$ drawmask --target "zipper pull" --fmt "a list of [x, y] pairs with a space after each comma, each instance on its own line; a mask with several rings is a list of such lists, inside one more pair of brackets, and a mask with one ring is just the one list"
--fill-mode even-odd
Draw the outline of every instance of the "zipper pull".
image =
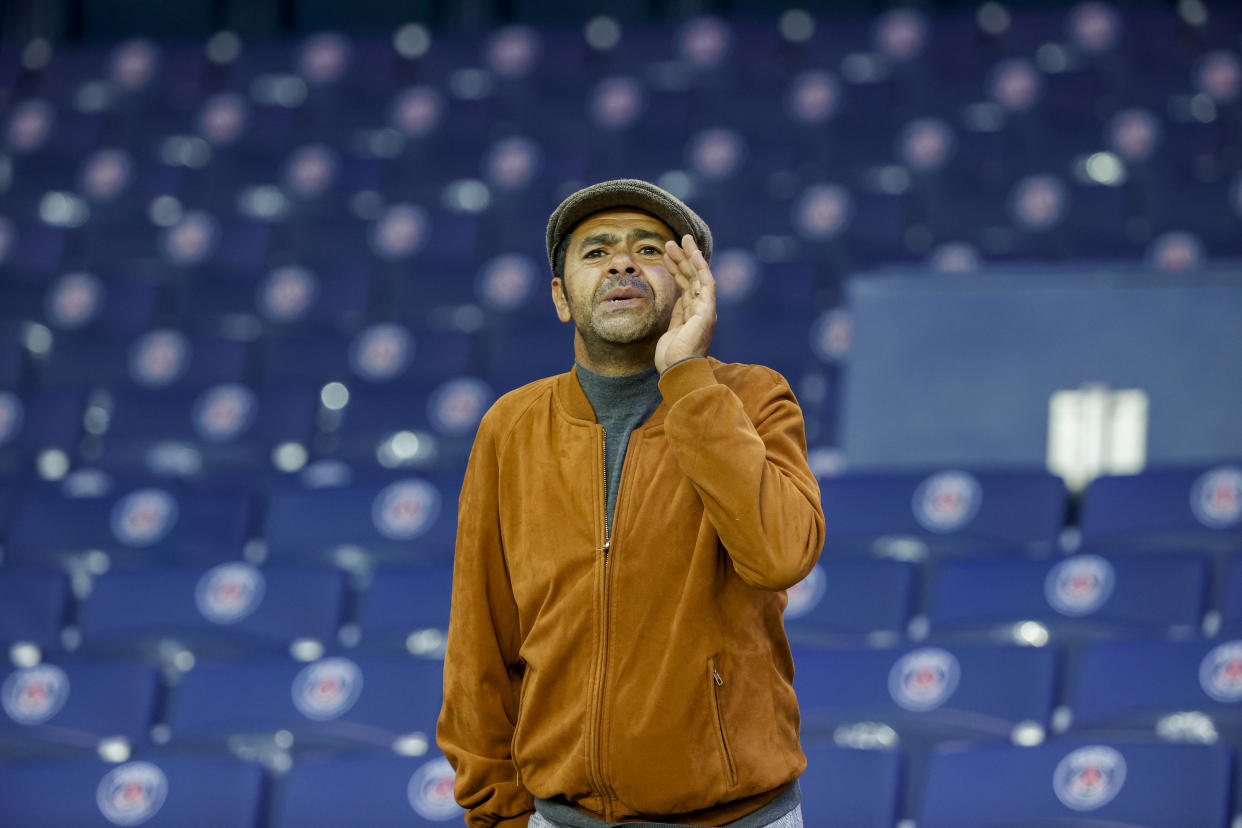
[[718, 687], [722, 687], [724, 683], [723, 679], [718, 672], [714, 666], [712, 672], [715, 683]]

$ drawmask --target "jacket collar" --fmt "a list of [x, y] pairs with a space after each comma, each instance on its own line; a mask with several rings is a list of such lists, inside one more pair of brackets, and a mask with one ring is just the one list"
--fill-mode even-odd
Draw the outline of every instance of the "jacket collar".
[[[596, 422], [595, 412], [582, 388], [577, 375], [576, 364], [570, 371], [557, 376], [554, 393], [564, 412], [571, 418], [593, 424]], [[640, 428], [646, 428], [661, 424], [667, 412], [667, 405], [662, 399], [655, 411]]]

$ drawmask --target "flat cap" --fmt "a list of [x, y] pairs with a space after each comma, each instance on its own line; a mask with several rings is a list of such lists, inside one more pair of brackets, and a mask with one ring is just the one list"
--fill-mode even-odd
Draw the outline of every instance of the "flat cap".
[[655, 185], [641, 179], [616, 179], [598, 183], [579, 190], [567, 197], [551, 214], [547, 227], [546, 240], [549, 263], [555, 268], [554, 257], [556, 248], [582, 220], [594, 213], [611, 208], [631, 207], [651, 213], [671, 228], [679, 241], [686, 233], [692, 236], [706, 259], [710, 262], [712, 251], [712, 237], [710, 229], [704, 220], [687, 205], [671, 193]]

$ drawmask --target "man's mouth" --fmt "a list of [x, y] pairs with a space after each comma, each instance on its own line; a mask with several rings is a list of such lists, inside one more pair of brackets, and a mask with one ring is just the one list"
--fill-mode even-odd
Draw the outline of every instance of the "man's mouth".
[[601, 304], [609, 308], [621, 308], [633, 306], [640, 303], [646, 298], [646, 294], [640, 289], [633, 287], [620, 287], [609, 290], [604, 296]]

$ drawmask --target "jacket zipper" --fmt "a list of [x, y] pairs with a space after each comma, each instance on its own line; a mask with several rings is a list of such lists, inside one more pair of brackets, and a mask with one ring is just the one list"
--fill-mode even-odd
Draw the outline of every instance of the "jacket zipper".
[[523, 709], [528, 686], [532, 676], [532, 672], [527, 665], [523, 679], [521, 690], [520, 690], [513, 735], [511, 739], [511, 749], [510, 754], [511, 758], [514, 763], [515, 773], [515, 785], [521, 787], [521, 773], [520, 768], [517, 763], [516, 751], [517, 737], [517, 731], [521, 721], [521, 713]]
[[719, 738], [728, 786], [733, 788], [737, 783], [737, 775], [734, 760], [728, 742], [720, 692], [724, 685], [724, 681], [717, 668], [714, 659], [709, 659], [709, 666], [712, 680], [714, 684], [712, 688], [713, 699], [717, 720]]
[[607, 663], [607, 644], [609, 632], [609, 599], [610, 595], [609, 572], [611, 533], [607, 508], [607, 484], [606, 431], [601, 425], [600, 432], [602, 438], [600, 446], [601, 470], [601, 497], [603, 524], [603, 544], [597, 549], [603, 556], [603, 572], [600, 607], [601, 617], [601, 635], [598, 652], [596, 673], [597, 681], [596, 713], [594, 727], [593, 773], [596, 786], [601, 796], [605, 821], [612, 821], [612, 795], [604, 779], [603, 764], [603, 735], [605, 684]]

